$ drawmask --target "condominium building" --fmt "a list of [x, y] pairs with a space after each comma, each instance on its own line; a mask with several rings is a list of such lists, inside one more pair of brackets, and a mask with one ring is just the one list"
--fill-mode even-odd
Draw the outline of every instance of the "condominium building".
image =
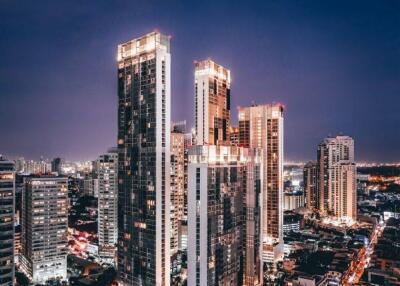
[[196, 145], [227, 145], [229, 141], [230, 113], [230, 86], [231, 84], [230, 71], [222, 66], [208, 59], [203, 61], [197, 62], [195, 64], [195, 119], [196, 141]]
[[344, 161], [338, 163], [333, 166], [332, 175], [331, 197], [330, 208], [334, 216], [339, 218], [350, 219], [353, 221], [357, 220], [357, 182], [356, 184], [357, 170], [355, 162], [342, 162]]
[[99, 256], [105, 259], [109, 259], [113, 260], [116, 255], [116, 249], [118, 233], [118, 215], [117, 210], [118, 199], [117, 201], [118, 185], [117, 175], [118, 171], [118, 153], [116, 149], [111, 149], [106, 153], [101, 155], [97, 158], [94, 172], [96, 173], [98, 180], [98, 229], [99, 251]]
[[178, 130], [171, 133], [171, 247], [170, 245], [171, 252], [171, 256], [177, 253], [179, 246], [179, 234], [181, 233], [181, 229], [182, 221], [184, 214], [185, 170], [185, 135]]
[[306, 203], [306, 207], [311, 210], [318, 209], [319, 207], [319, 195], [317, 185], [318, 179], [317, 166], [317, 162], [313, 161], [311, 161], [305, 164], [303, 171], [303, 178], [304, 188]]
[[24, 179], [24, 190], [22, 196], [22, 231], [21, 235], [22, 249], [20, 264], [21, 268], [33, 283], [40, 283], [44, 284], [47, 280], [52, 279], [67, 280], [67, 245], [68, 241], [67, 237], [68, 219], [68, 178], [63, 177], [43, 176], [29, 176]]
[[329, 206], [329, 213], [333, 215], [338, 218], [345, 219], [349, 219], [353, 221], [357, 220], [357, 197], [356, 178], [357, 174], [355, 162], [340, 161], [332, 166], [332, 168], [330, 171], [329, 199], [330, 197]]
[[0, 286], [10, 286], [14, 285], [14, 216], [15, 194], [15, 175], [14, 162], [7, 160], [0, 155]]
[[157, 32], [153, 32], [119, 45], [118, 50], [118, 147], [119, 153], [118, 176], [118, 272], [120, 285], [147, 285], [170, 286], [170, 156], [171, 68], [170, 37]]
[[227, 285], [231, 286], [240, 285], [262, 285], [262, 279], [260, 217], [261, 175], [261, 157], [257, 150], [226, 146], [194, 146], [189, 153], [188, 192], [188, 285], [199, 286]]
[[289, 211], [297, 209], [301, 207], [304, 207], [304, 193], [301, 191], [285, 191], [283, 197], [283, 210], [285, 211]]
[[346, 218], [356, 219], [356, 169], [354, 159], [354, 140], [348, 136], [338, 136], [326, 138], [318, 146], [317, 158], [318, 186], [319, 208], [322, 214], [332, 215], [341, 218]]
[[81, 188], [84, 196], [91, 196], [97, 198], [98, 198], [99, 192], [99, 183], [98, 174], [97, 174], [94, 169], [92, 172], [85, 174], [84, 178], [81, 181]]
[[283, 231], [282, 227], [283, 223], [283, 125], [284, 121], [283, 114], [283, 106], [279, 104], [267, 104], [241, 108], [239, 110], [239, 145], [245, 147], [262, 149], [263, 178], [262, 195], [262, 222], [263, 244], [263, 262], [274, 262], [282, 258], [283, 252]]
[[189, 151], [192, 146], [194, 142], [194, 131], [184, 134], [184, 193], [183, 200], [184, 198], [183, 210], [183, 214], [179, 231], [179, 236], [178, 247], [180, 251], [187, 251], [188, 229], [187, 225], [188, 205], [188, 163]]
[[23, 169], [22, 167], [24, 173], [31, 174], [45, 174], [51, 172], [51, 163], [50, 163], [45, 160], [44, 161], [41, 157], [40, 161], [35, 161], [31, 160], [22, 162], [24, 163]]

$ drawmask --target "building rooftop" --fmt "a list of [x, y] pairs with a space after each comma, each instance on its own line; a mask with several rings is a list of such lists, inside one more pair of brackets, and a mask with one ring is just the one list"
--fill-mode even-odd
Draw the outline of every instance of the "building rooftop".
[[160, 49], [169, 52], [170, 50], [170, 36], [164, 35], [157, 31], [153, 31], [141, 37], [133, 39], [127, 42], [118, 45], [118, 61], [137, 56]]
[[206, 59], [206, 60], [199, 61], [195, 61], [195, 75], [202, 76], [200, 75], [215, 76], [223, 80], [226, 80], [229, 85], [231, 81], [230, 70], [216, 63], [210, 59]]

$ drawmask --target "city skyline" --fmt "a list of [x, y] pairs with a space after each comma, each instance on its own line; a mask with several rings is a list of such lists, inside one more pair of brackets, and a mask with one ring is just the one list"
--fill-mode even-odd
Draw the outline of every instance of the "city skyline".
[[223, 0], [215, 2], [137, 1], [110, 3], [102, 0], [90, 3], [42, 1], [38, 4], [19, 5], [7, 0], [0, 15], [8, 43], [0, 38], [0, 110], [0, 195], [0, 286], [57, 285], [122, 286], [253, 286], [400, 285], [399, 263], [400, 249], [400, 116], [400, 48], [400, 19], [393, 13], [400, 4], [386, 0], [382, 6], [371, 0], [361, 2], [269, 1], [240, 2]]
[[[237, 124], [237, 106], [246, 106], [253, 101], [259, 104], [281, 102], [286, 106], [287, 112], [285, 141], [286, 159], [294, 161], [316, 160], [313, 147], [320, 143], [320, 138], [341, 133], [351, 135], [356, 141], [357, 154], [356, 161], [392, 162], [399, 158], [400, 133], [396, 108], [399, 102], [399, 57], [396, 49], [399, 33], [396, 29], [400, 20], [394, 16], [399, 4], [387, 1], [383, 6], [367, 0], [362, 6], [351, 3], [261, 3], [245, 6], [233, 3], [229, 7], [222, 2], [215, 3], [214, 9], [208, 1], [201, 7], [194, 3], [191, 9], [185, 4], [143, 3], [130, 13], [131, 4], [110, 6], [103, 2], [96, 2], [96, 7], [88, 3], [78, 8], [72, 3], [41, 5], [29, 3], [22, 9], [15, 3], [5, 2], [1, 14], [7, 41], [0, 39], [2, 71], [0, 83], [0, 120], [9, 123], [0, 125], [0, 132], [8, 137], [0, 142], [0, 151], [9, 157], [23, 156], [27, 158], [62, 157], [72, 160], [95, 159], [103, 150], [116, 145], [115, 138], [117, 131], [116, 96], [117, 86], [115, 74], [117, 44], [151, 31], [156, 27], [162, 32], [172, 35], [174, 41], [172, 69], [172, 121], [187, 120], [189, 127], [194, 126], [194, 115], [193, 61], [209, 58], [229, 68], [232, 74], [232, 123]], [[227, 9], [217, 20], [207, 17], [208, 21], [203, 21], [205, 13], [216, 16], [221, 9]], [[28, 20], [23, 23], [13, 22], [18, 16]], [[30, 49], [26, 52], [24, 46], [28, 41]], [[54, 67], [62, 67], [58, 72], [54, 72]], [[154, 7], [160, 8], [149, 15]], [[188, 18], [194, 21], [187, 25]]]

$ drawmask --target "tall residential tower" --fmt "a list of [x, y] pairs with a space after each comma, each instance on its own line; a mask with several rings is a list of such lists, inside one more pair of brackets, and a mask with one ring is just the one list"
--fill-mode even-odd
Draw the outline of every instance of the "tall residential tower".
[[262, 285], [262, 278], [260, 218], [261, 168], [261, 158], [257, 150], [231, 146], [194, 146], [189, 152], [188, 187], [188, 285], [199, 286], [214, 286], [219, 285], [228, 286], [255, 286]]
[[318, 183], [319, 209], [323, 214], [332, 215], [339, 218], [345, 218], [356, 219], [356, 168], [354, 158], [354, 140], [348, 136], [338, 136], [326, 138], [319, 144], [317, 153]]
[[67, 237], [68, 223], [68, 178], [42, 175], [34, 175], [29, 177], [24, 178], [24, 187], [22, 195], [22, 235], [21, 239], [22, 243], [21, 268], [33, 283], [43, 284], [50, 279], [56, 279], [67, 280], [67, 245], [68, 241]]
[[181, 233], [181, 225], [184, 214], [185, 176], [185, 135], [178, 130], [174, 130], [171, 134], [171, 256], [177, 253], [179, 246], [179, 233]]
[[171, 70], [170, 37], [157, 32], [153, 32], [119, 45], [118, 50], [118, 147], [119, 153], [118, 176], [118, 275], [121, 285], [143, 285], [166, 286], [170, 285], [170, 155]]
[[117, 195], [118, 187], [117, 173], [118, 167], [118, 154], [117, 149], [111, 149], [106, 153], [101, 155], [96, 159], [95, 170], [98, 179], [98, 229], [99, 251], [100, 257], [107, 259], [113, 260], [116, 253], [116, 249], [118, 233]]
[[283, 106], [279, 104], [267, 104], [265, 105], [258, 105], [239, 109], [239, 145], [245, 147], [262, 149], [263, 178], [262, 199], [262, 222], [263, 244], [263, 262], [273, 262], [282, 257], [283, 253], [283, 122]]

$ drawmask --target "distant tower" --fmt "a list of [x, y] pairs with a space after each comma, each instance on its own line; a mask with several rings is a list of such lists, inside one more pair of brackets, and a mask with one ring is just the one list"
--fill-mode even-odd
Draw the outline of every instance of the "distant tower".
[[314, 210], [319, 208], [319, 201], [317, 184], [318, 180], [317, 169], [317, 162], [313, 161], [309, 161], [304, 167], [303, 172], [303, 176], [304, 188], [306, 199], [306, 207], [311, 210]]
[[54, 158], [51, 163], [51, 171], [54, 172], [58, 172], [56, 173], [61, 174], [61, 168], [64, 161], [62, 158], [57, 158], [59, 157], [55, 158]]
[[114, 149], [110, 149], [107, 153], [101, 155], [97, 158], [95, 166], [95, 172], [97, 176], [98, 184], [98, 229], [99, 251], [99, 256], [103, 258], [113, 260], [116, 253], [116, 249], [118, 233], [117, 195], [118, 191], [118, 181], [117, 177], [118, 171], [118, 150]]
[[319, 209], [322, 213], [335, 216], [339, 218], [347, 218], [356, 219], [356, 168], [354, 158], [354, 140], [348, 136], [337, 136], [333, 138], [326, 138], [318, 145], [318, 181]]
[[119, 45], [118, 50], [118, 146], [119, 154], [118, 177], [118, 272], [120, 284], [125, 285], [170, 286], [170, 141], [171, 85], [171, 68], [170, 37], [157, 32], [153, 32]]
[[266, 104], [264, 105], [256, 105], [239, 109], [239, 145], [244, 147], [257, 148], [263, 150], [263, 161], [262, 220], [263, 244], [263, 262], [274, 262], [283, 257], [283, 145], [283, 125], [284, 121], [283, 114], [283, 106], [279, 104]]
[[195, 119], [196, 141], [196, 145], [228, 145], [229, 141], [230, 111], [230, 86], [231, 84], [230, 71], [222, 66], [210, 60], [205, 60], [200, 62], [195, 62]]
[[43, 284], [50, 279], [56, 279], [67, 280], [67, 245], [68, 241], [67, 237], [68, 223], [68, 178], [47, 176], [31, 176], [24, 179], [24, 188], [22, 196], [22, 235], [21, 239], [22, 243], [21, 268], [33, 283]]
[[15, 176], [14, 163], [5, 159], [0, 154], [0, 232], [0, 286], [10, 286], [14, 285], [14, 217], [15, 193]]
[[356, 166], [354, 162], [341, 161], [335, 164], [331, 170], [330, 187], [330, 195], [329, 212], [335, 216], [339, 218], [346, 219], [350, 219], [353, 221], [357, 221], [357, 200], [356, 177], [357, 177]]
[[24, 158], [22, 157], [18, 158], [15, 162], [15, 169], [16, 173], [21, 173], [25, 172], [25, 167], [26, 163]]

